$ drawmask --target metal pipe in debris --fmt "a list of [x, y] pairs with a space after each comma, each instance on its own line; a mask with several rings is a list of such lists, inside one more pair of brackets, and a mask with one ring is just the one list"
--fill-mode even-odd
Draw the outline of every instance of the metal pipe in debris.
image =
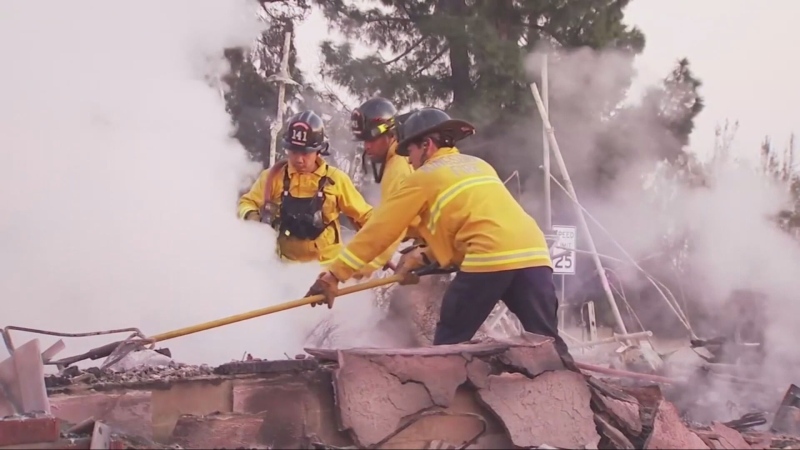
[[593, 341], [583, 342], [571, 347], [576, 349], [594, 346], [603, 344], [627, 341], [628, 340], [636, 340], [645, 339], [653, 336], [652, 331], [645, 331], [641, 332], [637, 332], [623, 335], [619, 334], [615, 334], [614, 336]]

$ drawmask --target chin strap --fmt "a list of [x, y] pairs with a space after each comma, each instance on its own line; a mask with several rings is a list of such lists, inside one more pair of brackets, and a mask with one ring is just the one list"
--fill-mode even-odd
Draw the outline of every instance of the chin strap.
[[368, 157], [365, 149], [362, 152], [362, 167], [363, 173], [367, 174], [367, 160], [370, 159], [370, 163], [372, 170], [373, 176], [376, 183], [380, 183], [384, 174], [385, 166], [385, 161], [378, 163], [372, 160]]

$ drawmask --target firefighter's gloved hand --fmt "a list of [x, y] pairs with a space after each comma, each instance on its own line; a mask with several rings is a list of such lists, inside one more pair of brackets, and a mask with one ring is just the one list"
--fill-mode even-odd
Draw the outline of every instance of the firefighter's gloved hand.
[[413, 272], [409, 272], [409, 273], [404, 274], [403, 278], [397, 283], [400, 285], [414, 285], [419, 283], [420, 279], [419, 275]]
[[259, 212], [261, 222], [267, 224], [271, 224], [272, 220], [273, 212], [273, 204], [267, 204], [260, 209]]
[[244, 219], [250, 221], [255, 221], [260, 222], [261, 220], [261, 215], [258, 211], [254, 211], [247, 212], [244, 218]]
[[338, 287], [339, 281], [331, 272], [328, 271], [322, 272], [306, 294], [306, 297], [316, 295], [324, 295], [326, 298], [322, 301], [311, 303], [312, 308], [318, 305], [327, 304], [330, 310], [333, 306], [334, 300], [338, 293]]
[[429, 254], [429, 248], [426, 246], [416, 246], [403, 253], [397, 265], [396, 274], [405, 276], [405, 278], [401, 284], [415, 284], [419, 281], [419, 277], [413, 273], [413, 271], [422, 267], [432, 264]]

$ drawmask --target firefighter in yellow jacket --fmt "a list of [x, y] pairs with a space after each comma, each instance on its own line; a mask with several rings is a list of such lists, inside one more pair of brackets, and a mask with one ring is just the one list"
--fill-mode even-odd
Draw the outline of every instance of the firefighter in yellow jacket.
[[471, 339], [488, 316], [498, 301], [502, 299], [528, 332], [554, 337], [556, 348], [565, 360], [571, 361], [566, 344], [559, 336], [557, 328], [558, 301], [552, 275], [552, 264], [544, 235], [535, 220], [527, 214], [506, 188], [492, 167], [482, 159], [460, 153], [454, 145], [458, 141], [473, 134], [475, 127], [464, 121], [451, 119], [444, 111], [434, 108], [424, 108], [409, 116], [402, 126], [397, 154], [409, 156], [415, 172], [405, 178], [398, 189], [378, 207], [372, 217], [311, 287], [309, 295], [324, 294], [330, 308], [338, 290], [338, 285], [393, 243], [406, 229], [416, 216], [421, 216], [420, 232], [425, 230], [426, 245], [402, 256], [398, 273], [406, 273], [432, 263], [445, 267], [458, 267], [458, 272], [445, 293], [434, 337], [434, 345], [462, 343]]
[[[371, 167], [375, 182], [380, 183], [382, 199], [387, 199], [399, 186], [403, 178], [412, 173], [413, 169], [407, 157], [397, 155], [396, 151], [398, 142], [396, 137], [397, 127], [397, 111], [395, 107], [389, 100], [379, 97], [374, 97], [363, 103], [351, 112], [351, 131], [355, 140], [363, 142], [364, 149], [363, 164], [366, 172], [368, 159]], [[385, 266], [391, 258], [402, 240], [407, 236], [404, 234], [385, 251], [355, 274], [356, 279], [366, 275]]]
[[300, 262], [319, 260], [323, 264], [328, 264], [342, 249], [340, 214], [347, 215], [358, 227], [363, 226], [371, 214], [372, 208], [357, 190], [348, 175], [325, 162], [321, 156], [328, 154], [328, 144], [322, 119], [312, 111], [303, 111], [288, 119], [281, 143], [288, 153], [288, 161], [284, 160], [263, 171], [248, 193], [240, 197], [238, 212], [240, 218], [269, 223], [278, 233], [278, 252], [283, 259]]

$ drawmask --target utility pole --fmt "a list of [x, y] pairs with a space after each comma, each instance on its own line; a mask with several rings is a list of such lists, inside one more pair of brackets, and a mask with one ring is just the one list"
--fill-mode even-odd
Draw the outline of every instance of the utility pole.
[[581, 228], [585, 231], [590, 250], [604, 291], [618, 327], [621, 334], [628, 334], [627, 330], [618, 307], [615, 301], [613, 294], [587, 222], [580, 204], [571, 179], [568, 172], [551, 124], [549, 120], [548, 112], [543, 101], [535, 82], [530, 87], [540, 114], [545, 125], [546, 135], [552, 147], [554, 156], [564, 181], [564, 185], [573, 200]]
[[[545, 229], [548, 234], [552, 229], [552, 215], [551, 192], [551, 181], [550, 176], [551, 172], [550, 159], [550, 147], [547, 135], [546, 123], [542, 118], [543, 163], [543, 168], [545, 173], [544, 186], [545, 210]], [[548, 77], [548, 57], [546, 53], [543, 56], [543, 63], [541, 71], [542, 87], [542, 93], [544, 108], [549, 115], [549, 97], [548, 92], [549, 88]]]
[[288, 66], [292, 32], [290, 31], [285, 33], [285, 40], [283, 50], [280, 72], [267, 78], [268, 81], [275, 82], [279, 84], [276, 116], [270, 127], [270, 144], [269, 167], [271, 167], [275, 164], [277, 152], [277, 135], [281, 128], [283, 123], [283, 116], [285, 108], [285, 94], [286, 84], [299, 84], [290, 78]]

